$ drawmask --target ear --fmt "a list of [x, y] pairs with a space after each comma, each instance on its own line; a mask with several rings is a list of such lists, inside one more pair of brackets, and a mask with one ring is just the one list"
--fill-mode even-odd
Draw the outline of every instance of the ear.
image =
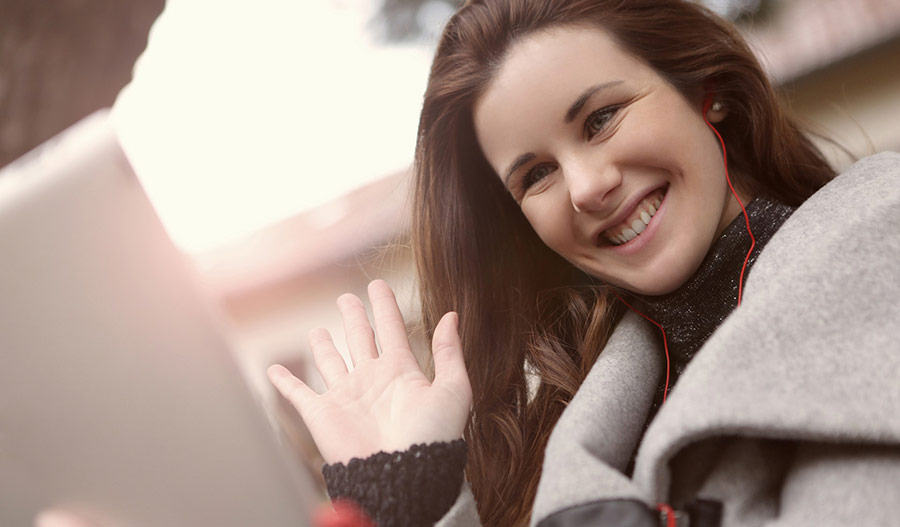
[[706, 118], [710, 123], [718, 123], [724, 120], [728, 114], [728, 109], [726, 105], [712, 96], [709, 96], [705, 102], [703, 110]]

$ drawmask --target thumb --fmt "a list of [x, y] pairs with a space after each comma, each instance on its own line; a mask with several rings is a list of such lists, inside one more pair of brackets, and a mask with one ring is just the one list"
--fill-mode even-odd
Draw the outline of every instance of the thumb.
[[435, 376], [433, 384], [442, 384], [450, 388], [470, 390], [469, 383], [464, 361], [461, 343], [458, 331], [459, 318], [456, 312], [448, 312], [441, 319], [435, 329], [432, 341], [432, 349], [434, 360]]

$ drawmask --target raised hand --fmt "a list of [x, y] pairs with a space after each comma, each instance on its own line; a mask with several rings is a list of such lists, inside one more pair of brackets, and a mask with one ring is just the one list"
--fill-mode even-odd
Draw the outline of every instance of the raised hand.
[[[414, 444], [453, 440], [461, 438], [472, 403], [472, 393], [465, 367], [458, 332], [458, 315], [453, 312], [446, 313], [435, 328], [432, 344], [435, 372], [434, 380], [430, 383], [419, 367], [411, 351], [403, 320], [392, 291], [384, 281], [376, 280], [369, 284], [368, 290], [374, 313], [375, 329], [374, 333], [360, 298], [350, 294], [342, 295], [337, 301], [344, 323], [353, 368], [350, 372], [327, 331], [319, 329], [310, 333], [310, 342], [315, 361], [327, 387], [324, 393], [318, 394], [280, 365], [273, 365], [268, 370], [269, 379], [299, 412], [327, 463], [346, 462], [355, 457], [365, 457], [382, 450], [387, 452], [404, 450]], [[378, 354], [375, 331], [383, 353]]]

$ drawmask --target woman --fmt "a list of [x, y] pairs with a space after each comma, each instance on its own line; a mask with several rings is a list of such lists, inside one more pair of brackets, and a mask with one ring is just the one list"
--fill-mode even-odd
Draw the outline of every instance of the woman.
[[680, 0], [483, 0], [468, 2], [448, 23], [436, 53], [422, 111], [417, 150], [414, 237], [426, 327], [433, 327], [434, 381], [430, 382], [414, 363], [393, 295], [382, 281], [369, 285], [381, 355], [361, 302], [350, 294], [338, 299], [355, 368], [349, 373], [326, 331], [313, 332], [310, 343], [329, 390], [319, 396], [276, 365], [269, 376], [300, 412], [330, 465], [325, 468], [331, 494], [359, 502], [382, 525], [582, 525], [660, 525], [736, 525], [889, 525], [900, 472], [900, 357], [891, 335], [900, 333], [900, 312], [893, 301], [900, 289], [898, 156], [871, 157], [838, 178], [782, 108], [755, 57], [733, 28], [700, 6]]

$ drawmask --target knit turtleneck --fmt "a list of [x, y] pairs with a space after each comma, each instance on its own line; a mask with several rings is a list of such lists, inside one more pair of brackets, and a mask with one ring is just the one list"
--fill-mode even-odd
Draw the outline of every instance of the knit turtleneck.
[[[683, 285], [671, 293], [655, 296], [628, 294], [629, 303], [664, 328], [667, 340], [670, 364], [670, 390], [695, 354], [724, 320], [737, 306], [740, 277], [744, 259], [751, 245], [751, 240], [743, 214], [739, 214], [726, 228], [712, 247], [695, 274]], [[756, 242], [744, 273], [744, 281], [762, 249], [795, 209], [780, 203], [758, 198], [746, 205], [747, 214], [752, 232]], [[664, 388], [664, 380], [659, 389], [647, 421], [648, 425], [661, 405]]]

